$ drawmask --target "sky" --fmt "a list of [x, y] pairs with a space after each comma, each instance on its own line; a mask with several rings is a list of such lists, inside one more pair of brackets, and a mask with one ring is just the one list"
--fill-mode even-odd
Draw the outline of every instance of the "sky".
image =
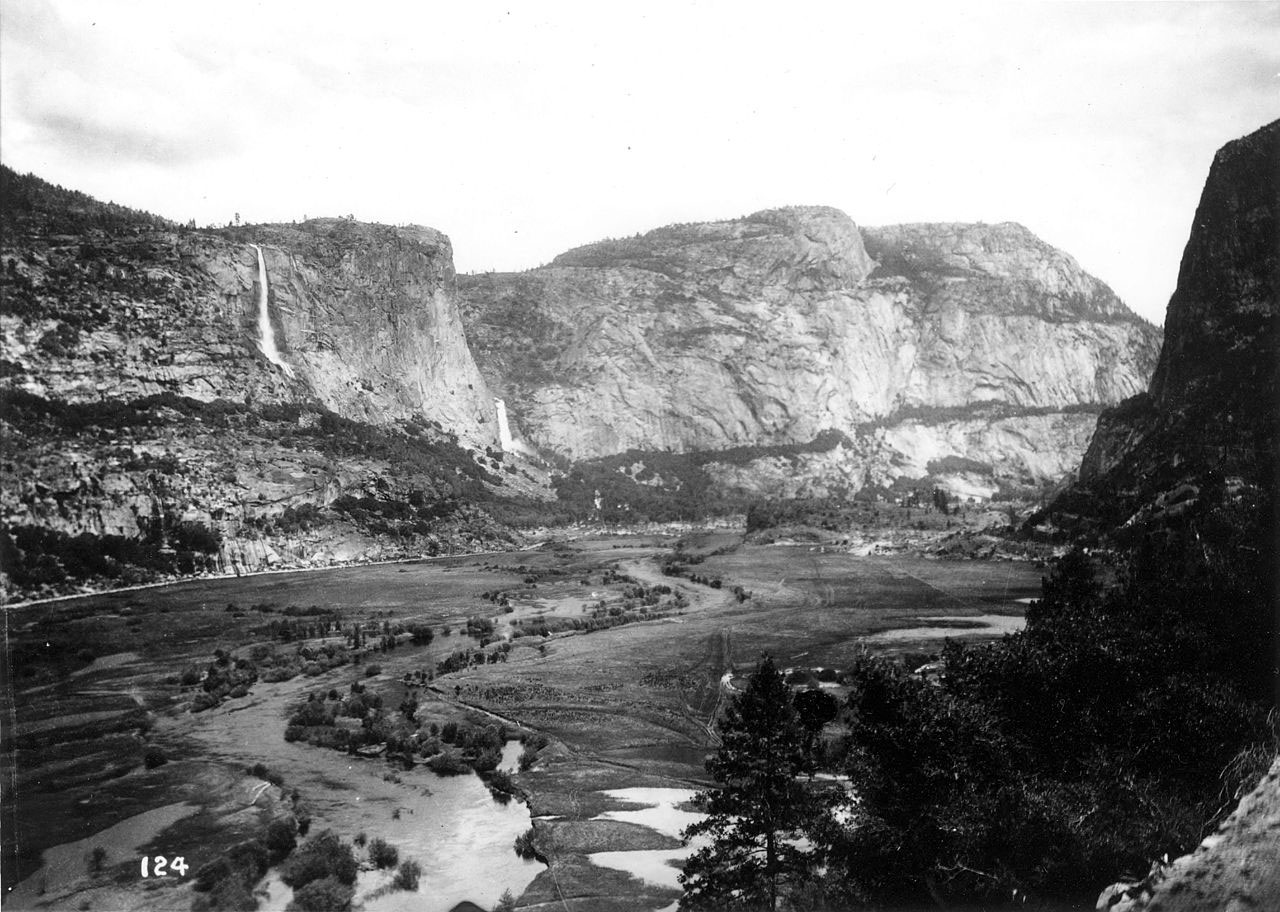
[[365, 221], [432, 225], [450, 235], [459, 272], [536, 267], [573, 246], [678, 222], [729, 218], [780, 205], [831, 205], [866, 225], [927, 221], [1017, 221], [1073, 256], [1151, 322], [1161, 324], [1205, 176], [1216, 149], [1280, 116], [1280, 3], [662, 3], [319, 2], [0, 1], [0, 162], [95, 196], [200, 225], [351, 214]]

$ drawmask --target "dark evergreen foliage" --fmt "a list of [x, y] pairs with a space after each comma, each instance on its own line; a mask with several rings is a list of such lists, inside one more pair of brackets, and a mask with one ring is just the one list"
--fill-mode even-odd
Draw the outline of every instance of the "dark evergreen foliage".
[[684, 838], [705, 837], [710, 841], [689, 858], [680, 877], [685, 890], [680, 909], [777, 909], [780, 894], [813, 877], [813, 855], [797, 846], [797, 840], [820, 814], [802, 776], [811, 769], [805, 747], [806, 735], [787, 686], [770, 657], [765, 656], [752, 675], [746, 689], [731, 702], [720, 725], [721, 748], [706, 766], [718, 786], [698, 797], [709, 816], [685, 830]]
[[1029, 611], [1027, 631], [986, 646], [947, 645], [940, 686], [915, 678], [897, 663], [866, 657], [851, 670], [846, 764], [861, 800], [856, 825], [834, 836], [829, 870], [831, 895], [886, 900], [1008, 898], [1013, 892], [1085, 898], [1106, 882], [1146, 869], [1153, 858], [1190, 850], [1265, 766], [1259, 744], [1277, 745], [1267, 719], [1271, 665], [1270, 583], [1275, 569], [1266, 541], [1270, 504], [1237, 500], [1190, 513], [1182, 527], [1148, 539], [1106, 564], [1077, 550], [1060, 561], [1044, 584], [1044, 597]]

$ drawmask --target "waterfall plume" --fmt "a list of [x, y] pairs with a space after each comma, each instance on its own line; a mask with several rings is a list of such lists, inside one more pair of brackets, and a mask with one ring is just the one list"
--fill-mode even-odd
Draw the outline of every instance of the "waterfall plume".
[[268, 360], [279, 368], [290, 378], [295, 378], [294, 371], [282, 358], [276, 345], [273, 327], [270, 320], [269, 309], [269, 288], [264, 258], [260, 246], [251, 244], [257, 256], [259, 288], [258, 293], [259, 312], [258, 316], [259, 334], [258, 347]]

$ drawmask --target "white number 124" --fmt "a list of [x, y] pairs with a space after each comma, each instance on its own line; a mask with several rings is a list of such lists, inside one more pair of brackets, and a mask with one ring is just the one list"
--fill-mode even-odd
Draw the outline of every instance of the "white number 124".
[[170, 862], [165, 856], [155, 856], [154, 859], [144, 856], [141, 860], [141, 877], [146, 878], [151, 876], [163, 877], [172, 872], [183, 878], [187, 872], [187, 866], [183, 856], [176, 856]]

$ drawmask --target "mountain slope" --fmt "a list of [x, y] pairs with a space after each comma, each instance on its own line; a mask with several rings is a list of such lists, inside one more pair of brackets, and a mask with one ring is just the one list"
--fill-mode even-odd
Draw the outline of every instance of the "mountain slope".
[[[837, 209], [806, 207], [764, 211], [737, 220], [665, 227], [631, 239], [599, 242], [561, 254], [548, 266], [518, 274], [488, 274], [459, 277], [464, 322], [482, 372], [532, 444], [573, 459], [596, 459], [632, 450], [686, 452], [809, 443], [824, 431], [839, 431], [854, 444], [837, 460], [853, 487], [927, 475], [927, 463], [953, 456], [988, 464], [985, 484], [1053, 480], [1075, 467], [1098, 410], [1143, 388], [1154, 364], [1159, 332], [1130, 313], [1105, 285], [1018, 225], [917, 225], [861, 229]], [[1048, 439], [1031, 424], [1010, 436], [1008, 422], [1058, 415]]]
[[1280, 124], [1279, 120], [1223, 147], [1215, 158], [1206, 181], [1168, 310], [1165, 340], [1149, 389], [1103, 414], [1080, 468], [1081, 483], [1060, 497], [1041, 519], [1066, 527], [1091, 526], [1110, 530], [1127, 523], [1138, 528], [1158, 517], [1174, 518], [1202, 495], [1214, 499], [1273, 489], [1276, 453], [1276, 403], [1280, 401], [1277, 326], [1280, 250], [1276, 211], [1280, 190]]
[[[7, 170], [3, 172], [6, 371], [12, 385], [69, 401], [135, 397], [167, 392], [204, 400], [315, 401], [348, 418], [383, 423], [408, 418], [440, 421], [465, 439], [483, 445], [496, 441], [493, 405], [469, 353], [454, 298], [452, 252], [447, 236], [426, 227], [395, 228], [336, 219], [315, 219], [296, 226], [256, 226], [208, 232], [183, 229], [141, 214], [104, 220], [107, 206]], [[266, 267], [270, 321], [291, 377], [261, 354], [259, 332], [259, 271], [255, 245], [260, 245]]]
[[[2, 169], [2, 192], [0, 426], [4, 433], [3, 565], [12, 585], [25, 592], [93, 577], [131, 583], [163, 574], [420, 554], [510, 540], [510, 534], [474, 506], [499, 499], [547, 496], [546, 480], [521, 471], [488, 445], [497, 441], [495, 406], [471, 357], [457, 312], [450, 241], [432, 228], [395, 228], [335, 219], [209, 231], [188, 229]], [[262, 251], [269, 324], [279, 353], [277, 365], [265, 352], [258, 251]]]

